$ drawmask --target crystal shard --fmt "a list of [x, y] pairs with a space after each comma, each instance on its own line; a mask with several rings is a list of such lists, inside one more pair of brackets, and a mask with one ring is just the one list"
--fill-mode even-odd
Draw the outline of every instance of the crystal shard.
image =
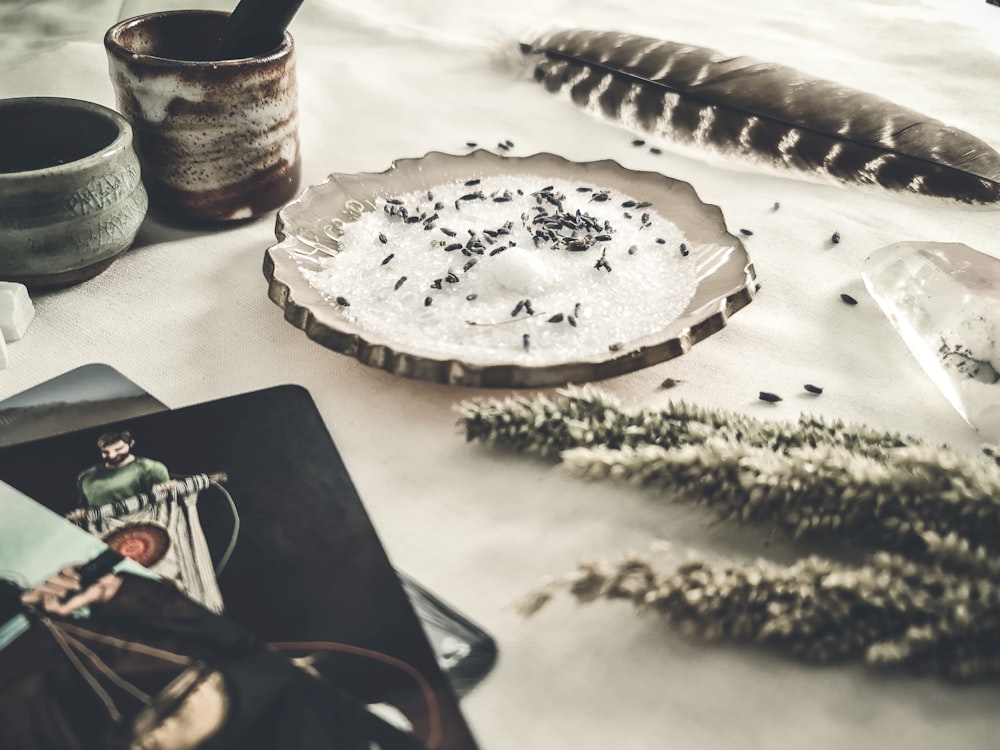
[[958, 243], [900, 242], [880, 248], [865, 261], [863, 277], [868, 290], [901, 336], [924, 370], [963, 418], [990, 440], [1000, 440], [1000, 260]]

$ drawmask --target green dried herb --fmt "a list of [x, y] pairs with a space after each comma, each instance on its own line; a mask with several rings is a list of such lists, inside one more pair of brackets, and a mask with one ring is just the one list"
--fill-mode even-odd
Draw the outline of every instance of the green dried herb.
[[636, 606], [661, 611], [686, 634], [778, 644], [813, 662], [862, 657], [870, 664], [900, 666], [962, 679], [1000, 676], [1000, 444], [983, 447], [983, 456], [970, 456], [899, 434], [802, 415], [797, 422], [769, 422], [679, 402], [658, 410], [628, 409], [592, 387], [559, 390], [553, 398], [543, 395], [461, 403], [456, 407], [467, 438], [561, 459], [567, 469], [586, 479], [622, 478], [676, 499], [702, 503], [726, 518], [778, 528], [794, 536], [819, 535], [870, 544], [874, 552], [858, 567], [810, 556], [789, 566], [761, 560], [750, 563], [688, 562], [667, 576], [656, 571], [648, 560], [632, 557], [616, 566], [588, 562], [571, 576], [533, 591], [523, 610], [537, 611], [562, 587], [580, 601], [626, 598]]

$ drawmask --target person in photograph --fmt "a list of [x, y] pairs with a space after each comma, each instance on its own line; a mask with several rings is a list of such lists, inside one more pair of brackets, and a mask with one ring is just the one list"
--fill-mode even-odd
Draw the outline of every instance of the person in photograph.
[[80, 505], [84, 507], [95, 507], [122, 500], [141, 494], [151, 493], [169, 487], [171, 482], [167, 467], [161, 462], [137, 455], [133, 452], [135, 441], [129, 430], [106, 432], [98, 437], [97, 445], [101, 458], [100, 462], [86, 469], [79, 474], [77, 483]]

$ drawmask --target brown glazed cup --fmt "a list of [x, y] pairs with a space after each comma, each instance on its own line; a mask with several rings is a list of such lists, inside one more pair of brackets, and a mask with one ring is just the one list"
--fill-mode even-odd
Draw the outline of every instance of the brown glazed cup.
[[296, 196], [301, 180], [294, 45], [288, 33], [280, 46], [261, 56], [229, 60], [210, 60], [229, 13], [212, 11], [185, 10], [151, 13], [124, 20], [108, 30], [104, 40], [119, 111], [131, 122], [151, 209], [166, 220], [183, 223], [225, 222], [255, 218], [283, 205]]

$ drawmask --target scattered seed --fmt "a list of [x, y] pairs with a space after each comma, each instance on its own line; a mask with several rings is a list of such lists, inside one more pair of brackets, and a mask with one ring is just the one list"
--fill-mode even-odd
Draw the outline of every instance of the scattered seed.
[[403, 205], [403, 201], [401, 199], [395, 198], [388, 198], [387, 200], [386, 198], [386, 203], [399, 206]]
[[379, 233], [378, 237], [379, 241], [383, 244], [387, 244], [388, 240], [385, 234], [383, 233]]
[[668, 377], [661, 382], [660, 387], [664, 389], [670, 389], [675, 387], [681, 383], [682, 381], [675, 379], [671, 377]]
[[467, 272], [474, 266], [476, 265], [477, 261], [476, 259], [472, 259], [468, 261], [463, 265], [463, 271]]
[[481, 180], [477, 178], [475, 179], [471, 179], [464, 182], [465, 187], [466, 186], [472, 186], [480, 184]]
[[431, 285], [431, 288], [441, 290], [442, 286], [443, 279], [439, 278], [433, 281]]
[[772, 207], [772, 211], [776, 211], [780, 209], [780, 202], [775, 201]]
[[759, 394], [759, 398], [760, 400], [772, 403], [782, 401], [782, 398], [776, 394], [770, 392], [762, 391]]
[[513, 309], [510, 314], [511, 317], [516, 317], [524, 308], [525, 304], [525, 300], [519, 300]]
[[451, 237], [455, 237], [456, 236], [456, 232], [448, 228], [442, 227], [441, 226], [440, 231], [447, 236]]
[[498, 142], [497, 147], [503, 151], [508, 151], [510, 147], [508, 146], [504, 143], [499, 143]]
[[475, 142], [473, 142], [469, 141], [471, 142], [466, 142], [466, 146], [470, 148], [476, 148], [478, 144]]
[[858, 301], [850, 295], [845, 293], [841, 293], [840, 297], [842, 301], [849, 305], [857, 305]]
[[619, 342], [609, 344], [609, 351], [614, 352], [621, 350], [623, 348], [623, 344]]
[[549, 323], [558, 323], [563, 321], [564, 317], [563, 313], [557, 313], [549, 318], [547, 321]]
[[403, 284], [407, 280], [407, 276], [403, 275], [396, 282], [394, 286], [394, 290], [398, 290]]
[[582, 308], [582, 304], [578, 302], [574, 305], [573, 317], [578, 318], [580, 314]]
[[453, 243], [445, 246], [444, 249], [447, 253], [456, 250], [464, 248], [462, 243]]
[[607, 201], [609, 197], [607, 193], [599, 192], [600, 193], [595, 193], [591, 199], [593, 201], [602, 202]]
[[445, 282], [450, 283], [456, 283], [460, 280], [458, 276], [453, 272], [449, 271], [444, 280]]
[[627, 251], [629, 255], [633, 255], [636, 253], [637, 249], [637, 245], [631, 245], [628, 249], [628, 251]]
[[658, 244], [662, 244], [660, 245], [666, 244], [666, 240], [662, 238], [656, 238], [655, 241]]
[[336, 299], [337, 304], [344, 307], [349, 307], [350, 305], [349, 301], [343, 296], [337, 296]]
[[752, 236], [754, 233], [751, 229], [741, 228], [739, 231], [742, 235], [747, 236]]
[[479, 295], [475, 293], [471, 293], [466, 296], [467, 301], [472, 301], [476, 299]]
[[391, 253], [385, 257], [381, 263], [383, 266], [390, 262], [394, 257], [394, 253]]
[[522, 336], [522, 344], [524, 349], [527, 350], [530, 348], [530, 334], [524, 333]]
[[761, 283], [757, 282], [755, 284], [755, 292], [760, 290], [762, 286]]
[[823, 392], [823, 388], [812, 384], [805, 384], [803, 387], [807, 392], [819, 395]]
[[689, 255], [689, 251], [685, 243], [681, 243], [680, 248], [680, 253], [683, 257], [687, 257]]
[[510, 148], [513, 148], [515, 144], [512, 140], [508, 139], [506, 139], [504, 143]]
[[424, 305], [429, 307], [432, 303], [432, 297], [428, 296], [424, 298]]
[[841, 238], [839, 232], [835, 231], [831, 237], [831, 242], [834, 244], [839, 244]]
[[631, 142], [633, 146], [638, 147], [645, 145], [645, 141], [641, 139], [636, 139]]
[[570, 326], [573, 327], [577, 327], [576, 317], [572, 315], [568, 315], [566, 319]]

